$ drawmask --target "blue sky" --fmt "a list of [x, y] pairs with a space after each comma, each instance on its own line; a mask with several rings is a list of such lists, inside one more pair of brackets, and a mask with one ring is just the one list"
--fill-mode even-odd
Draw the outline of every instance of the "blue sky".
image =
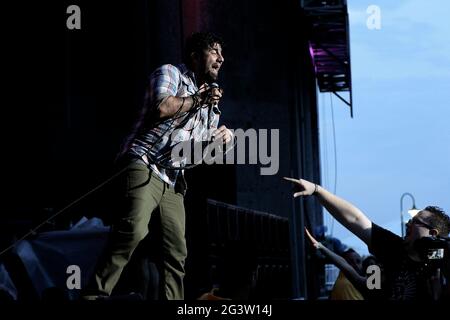
[[[400, 197], [405, 192], [412, 193], [419, 208], [429, 205], [437, 205], [450, 213], [450, 2], [446, 0], [423, 1], [419, 0], [373, 1], [348, 0], [350, 24], [350, 37], [353, 92], [354, 118], [350, 119], [349, 108], [329, 93], [319, 95], [319, 101], [322, 171], [322, 185], [334, 192], [335, 174], [334, 161], [333, 126], [332, 118], [334, 119], [337, 154], [337, 194], [355, 204], [373, 221], [400, 235]], [[367, 253], [366, 246], [338, 223], [334, 221], [333, 235], [363, 254]], [[369, 15], [365, 10], [371, 5], [377, 5], [381, 11], [381, 30], [371, 30], [365, 25]], [[325, 212], [325, 222], [331, 232], [331, 217]], [[412, 205], [410, 198], [406, 197], [403, 202], [405, 210]], [[332, 99], [334, 118], [332, 116], [330, 99]]]

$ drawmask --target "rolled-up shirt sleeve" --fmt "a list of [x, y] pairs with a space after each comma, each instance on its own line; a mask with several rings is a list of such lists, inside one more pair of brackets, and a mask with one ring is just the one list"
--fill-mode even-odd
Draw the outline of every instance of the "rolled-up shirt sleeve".
[[150, 83], [147, 94], [147, 98], [150, 106], [154, 108], [159, 108], [159, 106], [167, 97], [172, 96], [176, 96], [178, 91], [179, 85], [181, 80], [180, 77], [180, 71], [174, 65], [166, 64], [155, 70], [150, 77]]

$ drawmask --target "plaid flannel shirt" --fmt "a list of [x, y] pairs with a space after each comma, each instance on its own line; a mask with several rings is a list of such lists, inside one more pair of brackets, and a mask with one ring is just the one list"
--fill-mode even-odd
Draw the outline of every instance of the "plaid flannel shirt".
[[[157, 164], [161, 163], [165, 167], [184, 165], [185, 161], [175, 163], [171, 157], [173, 146], [190, 140], [194, 142], [205, 141], [209, 130], [217, 127], [219, 121], [220, 111], [216, 106], [209, 108], [200, 108], [195, 114], [190, 117], [188, 112], [179, 114], [176, 119], [170, 118], [159, 121], [156, 115], [161, 102], [170, 96], [185, 97], [195, 94], [198, 90], [194, 73], [183, 64], [175, 65], [166, 64], [155, 70], [150, 77], [150, 85], [147, 91], [145, 99], [146, 103], [131, 135], [128, 140], [127, 146], [125, 151], [129, 154], [140, 159], [145, 163], [164, 181], [174, 187], [180, 174], [185, 188], [184, 170], [167, 170]], [[173, 133], [176, 128], [176, 134]]]

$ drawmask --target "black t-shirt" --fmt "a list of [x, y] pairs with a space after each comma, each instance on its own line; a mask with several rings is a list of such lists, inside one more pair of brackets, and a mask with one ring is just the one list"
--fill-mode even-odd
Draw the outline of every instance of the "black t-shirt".
[[383, 283], [387, 299], [392, 300], [430, 300], [431, 298], [428, 292], [426, 278], [427, 280], [425, 265], [422, 263], [414, 261], [408, 257], [405, 244], [402, 238], [387, 230], [373, 223], [372, 224], [372, 234], [370, 252], [379, 260], [382, 265], [382, 272], [385, 281]]

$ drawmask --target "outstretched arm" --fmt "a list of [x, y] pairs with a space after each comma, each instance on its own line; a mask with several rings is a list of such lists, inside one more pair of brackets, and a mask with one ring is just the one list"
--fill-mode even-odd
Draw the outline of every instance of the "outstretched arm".
[[303, 179], [295, 179], [286, 177], [283, 179], [293, 182], [299, 190], [294, 195], [294, 197], [310, 195], [314, 194], [320, 202], [333, 216], [337, 220], [354, 234], [357, 236], [370, 247], [371, 237], [371, 230], [372, 224], [365, 214], [352, 204], [336, 196], [320, 186]]
[[309, 232], [307, 228], [305, 228], [305, 232], [307, 236], [315, 248], [319, 249], [323, 254], [331, 260], [333, 264], [337, 266], [344, 274], [351, 283], [359, 290], [366, 288], [366, 278], [362, 276], [342, 257], [338, 255], [326, 247], [321, 243], [316, 240]]

